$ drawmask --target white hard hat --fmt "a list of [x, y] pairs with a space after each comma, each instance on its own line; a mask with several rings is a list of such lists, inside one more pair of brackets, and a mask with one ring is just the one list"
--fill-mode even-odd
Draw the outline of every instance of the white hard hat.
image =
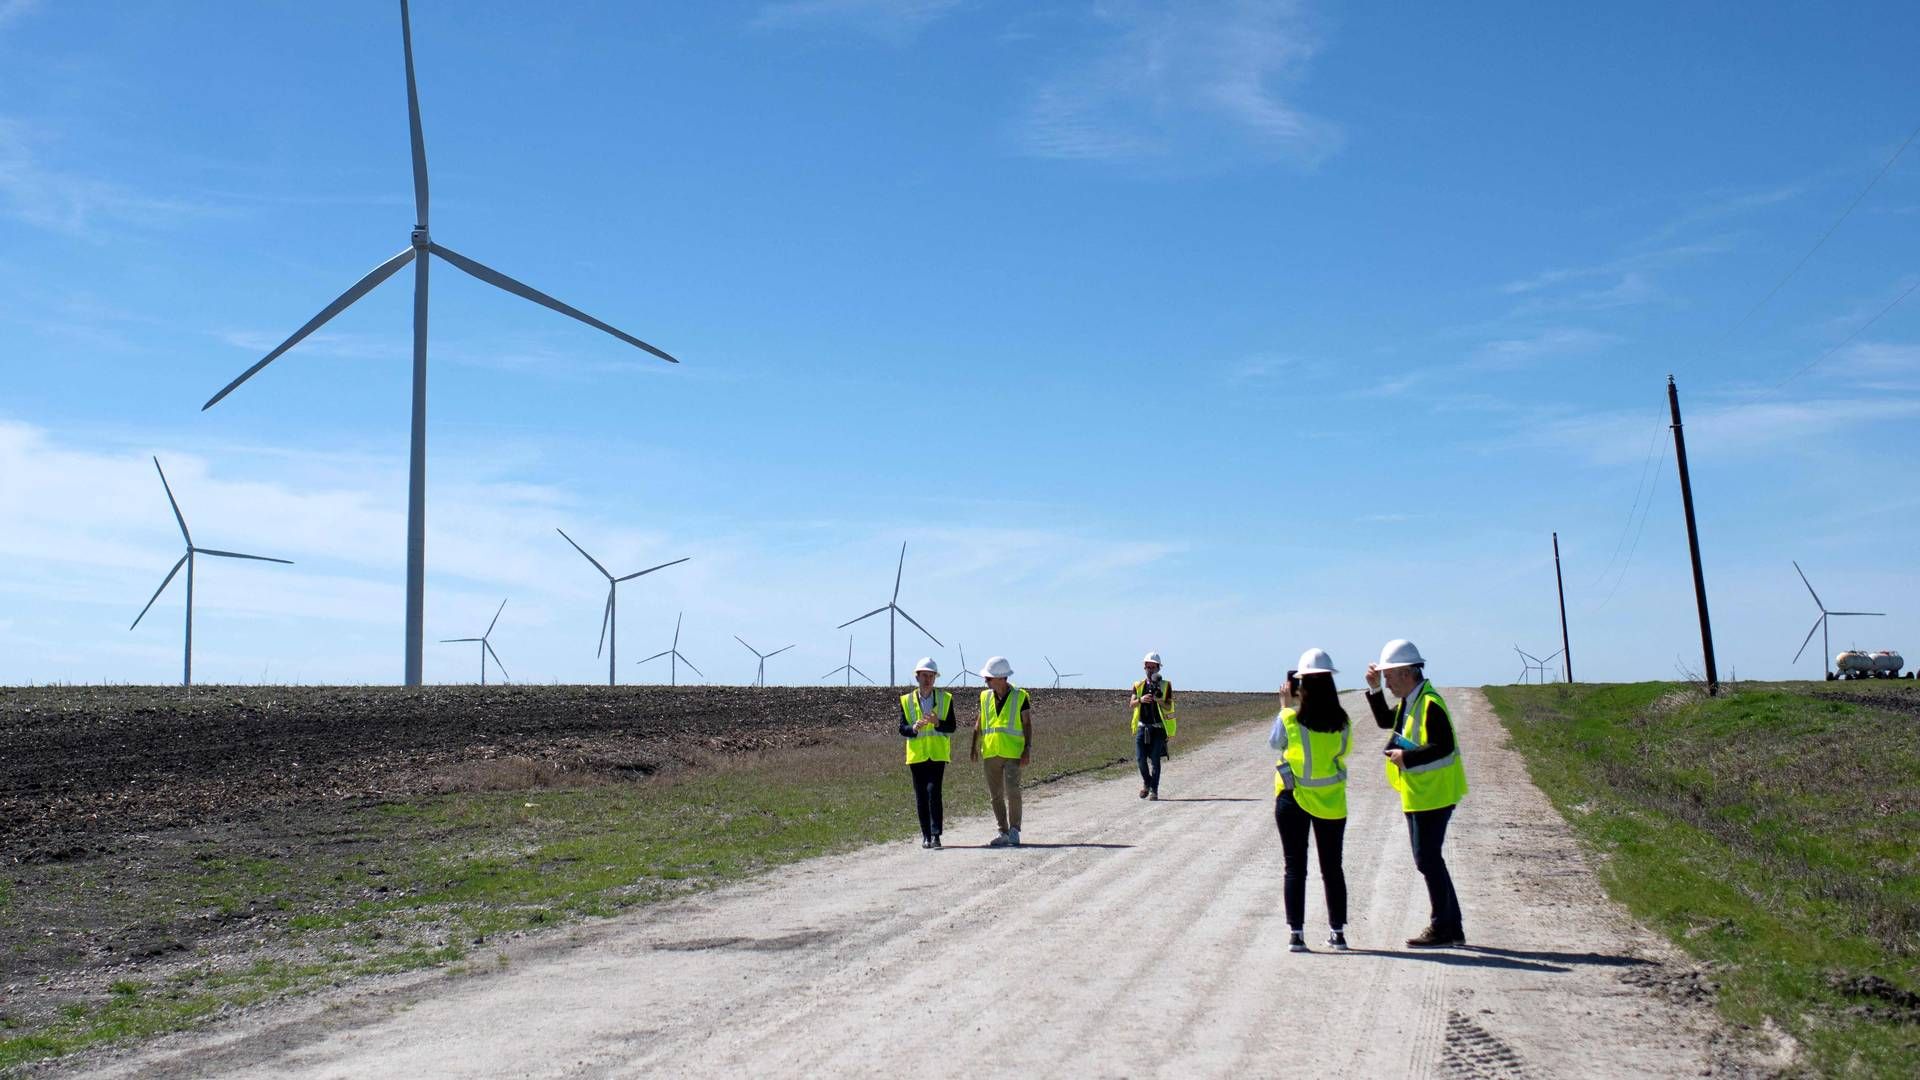
[[1424, 665], [1425, 661], [1414, 644], [1407, 639], [1393, 639], [1383, 647], [1377, 667], [1383, 670], [1393, 668], [1417, 665]]
[[1162, 660], [1160, 654], [1156, 651], [1149, 651], [1143, 659], [1143, 663], [1150, 663], [1158, 665], [1162, 665]]
[[1321, 674], [1337, 674], [1337, 670], [1334, 666], [1330, 656], [1324, 649], [1310, 648], [1301, 654], [1298, 662], [1296, 675]]
[[993, 656], [986, 661], [980, 673], [982, 678], [1010, 678], [1013, 672], [1010, 662], [1004, 656]]
[[924, 671], [939, 675], [939, 669], [936, 661], [930, 657], [923, 657], [917, 663], [914, 669], [916, 673]]

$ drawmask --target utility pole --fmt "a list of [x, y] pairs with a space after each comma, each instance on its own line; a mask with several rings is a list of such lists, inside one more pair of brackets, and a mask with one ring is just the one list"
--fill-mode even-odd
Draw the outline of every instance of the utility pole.
[[1668, 393], [1680, 486], [1687, 530], [1703, 648], [1706, 678], [1709, 696], [1717, 696], [1718, 682], [1707, 598], [1704, 581], [1677, 388], [1670, 374]]
[[1564, 585], [1561, 570], [1561, 563], [1556, 530], [1553, 534], [1553, 543], [1556, 572], [1556, 582], [1559, 598], [1559, 606], [1563, 635], [1563, 645], [1562, 656], [1567, 682], [1571, 684], [1574, 680], [1571, 666], [1570, 649], [1564, 594]]

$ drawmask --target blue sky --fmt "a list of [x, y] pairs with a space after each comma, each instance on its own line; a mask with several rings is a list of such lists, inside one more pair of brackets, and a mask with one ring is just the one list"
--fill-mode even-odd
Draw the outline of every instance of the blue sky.
[[[1557, 648], [1550, 532], [1561, 532], [1577, 669], [1583, 679], [1669, 678], [1699, 654], [1672, 456], [1664, 451], [1664, 376], [1680, 376], [1723, 676], [1818, 676], [1817, 655], [1787, 663], [1816, 613], [1789, 563], [1798, 558], [1831, 606], [1892, 613], [1839, 626], [1833, 644], [1920, 651], [1913, 530], [1920, 297], [1839, 344], [1920, 278], [1920, 149], [1909, 149], [1785, 286], [1771, 291], [1915, 129], [1914, 5], [1479, 5], [1471, 12], [1325, 3], [1012, 3], [864, 0], [699, 5], [420, 3], [412, 15], [438, 240], [677, 353], [678, 369], [436, 265], [431, 358], [428, 639], [470, 635], [509, 597], [495, 643], [516, 680], [592, 681], [603, 585], [552, 530], [564, 527], [618, 573], [689, 554], [694, 561], [622, 587], [622, 681], [665, 677], [627, 662], [667, 647], [676, 611], [687, 612], [681, 650], [716, 681], [747, 681], [755, 662], [732, 638], [798, 647], [769, 664], [771, 681], [811, 682], [845, 655], [837, 623], [886, 601], [898, 544], [909, 541], [903, 607], [972, 660], [1007, 653], [1026, 682], [1046, 682], [1044, 654], [1096, 685], [1119, 685], [1153, 647], [1183, 685], [1266, 689], [1308, 645], [1326, 646], [1353, 677], [1387, 637], [1414, 637], [1444, 682], [1508, 681], [1519, 669], [1510, 647]], [[161, 456], [200, 543], [293, 558], [295, 567], [207, 561], [196, 587], [196, 676], [207, 681], [396, 681], [400, 678], [410, 278], [391, 281], [209, 413], [198, 405], [406, 240], [412, 213], [396, 4], [0, 2], [0, 682], [168, 680], [179, 674], [179, 585], [127, 632], [179, 546], [149, 455]], [[886, 638], [876, 619], [857, 628], [855, 663], [884, 679]], [[468, 647], [430, 645], [429, 680], [471, 679]], [[932, 646], [904, 630], [902, 665]]]

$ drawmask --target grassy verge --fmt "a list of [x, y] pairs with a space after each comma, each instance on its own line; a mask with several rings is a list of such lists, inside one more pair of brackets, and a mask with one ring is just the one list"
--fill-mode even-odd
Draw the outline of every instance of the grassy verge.
[[[271, 820], [158, 835], [136, 849], [72, 862], [10, 868], [0, 883], [0, 959], [12, 972], [0, 977], [0, 1072], [102, 1043], [176, 1030], [226, 1011], [375, 974], [439, 966], [495, 967], [508, 961], [497, 947], [510, 938], [732, 881], [784, 863], [878, 841], [905, 839], [918, 833], [898, 738], [854, 733], [842, 743], [741, 756], [639, 781], [570, 788], [467, 792], [424, 799], [276, 813]], [[1131, 767], [1131, 742], [1116, 711], [1080, 707], [1039, 713], [1030, 788]], [[1269, 707], [1262, 697], [1197, 694], [1183, 708], [1177, 748], [1192, 748]], [[950, 770], [945, 803], [950, 818], [987, 810], [978, 767], [961, 761]]]
[[1602, 853], [1601, 878], [1613, 897], [1714, 969], [1721, 1013], [1738, 1024], [1759, 1027], [1770, 1022], [1796, 1039], [1801, 1049], [1793, 1070], [1805, 1076], [1920, 1076], [1920, 806], [1920, 702], [1901, 694], [1838, 696], [1820, 688], [1747, 685], [1711, 700], [1664, 683], [1600, 687], [1489, 688], [1487, 692], [1539, 784], [1584, 838]]

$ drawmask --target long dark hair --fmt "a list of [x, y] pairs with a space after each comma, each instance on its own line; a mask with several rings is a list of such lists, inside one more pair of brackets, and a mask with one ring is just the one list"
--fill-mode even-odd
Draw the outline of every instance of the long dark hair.
[[1349, 717], [1340, 703], [1333, 677], [1330, 673], [1312, 673], [1298, 676], [1300, 701], [1296, 711], [1299, 724], [1311, 731], [1330, 734], [1342, 731], [1349, 723]]

